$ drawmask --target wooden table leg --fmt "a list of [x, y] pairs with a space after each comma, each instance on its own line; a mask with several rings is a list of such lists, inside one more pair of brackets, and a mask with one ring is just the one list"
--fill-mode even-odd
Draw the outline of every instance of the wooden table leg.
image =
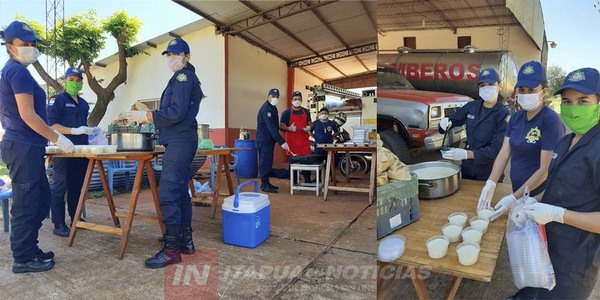
[[[335, 167], [335, 155], [336, 151], [332, 149], [331, 154], [332, 162], [331, 169], [331, 173], [332, 179], [331, 184], [332, 186], [336, 186], [337, 184], [336, 172]], [[335, 190], [332, 192], [336, 195], [337, 195], [337, 191]]]
[[373, 151], [372, 153], [371, 166], [370, 175], [369, 196], [369, 203], [372, 204], [375, 199], [376, 178], [376, 163], [377, 155], [376, 151]]
[[346, 162], [346, 183], [349, 183], [350, 181], [351, 168], [352, 162], [350, 156], [350, 152], [348, 151], [345, 152]]
[[457, 292], [463, 278], [461, 277], [455, 277], [452, 283], [451, 287], [446, 296], [445, 299], [449, 300], [453, 300]]
[[114, 202], [114, 200], [111, 194], [106, 177], [105, 170], [104, 172], [103, 162], [100, 160], [96, 160], [96, 164], [106, 197], [113, 222], [116, 227], [120, 227], [120, 222], [117, 216], [116, 215], [116, 208]]
[[144, 164], [144, 160], [139, 161], [134, 182], [133, 190], [131, 194], [130, 201], [121, 238], [119, 246], [119, 253], [118, 258], [121, 259], [123, 258], [125, 250], [128, 240], [131, 229], [136, 207], [137, 202], [141, 188], [141, 183], [143, 174]]
[[87, 196], [90, 184], [95, 163], [95, 159], [89, 159], [87, 168], [86, 173], [82, 187], [81, 193], [78, 205], [76, 210], [69, 237], [69, 244], [70, 248], [73, 245], [74, 239], [76, 235], [77, 225], [81, 217]]
[[223, 155], [225, 163], [224, 165], [225, 167], [225, 173], [228, 185], [229, 193], [229, 195], [233, 195], [234, 193], [233, 185], [231, 176], [230, 165], [230, 155], [228, 154], [224, 155]]
[[[377, 286], [377, 299], [383, 299], [387, 294], [392, 286], [393, 285], [389, 284], [385, 285], [385, 281], [383, 277], [384, 273], [384, 269], [389, 268], [393, 268], [393, 266], [388, 263], [379, 261], [377, 261], [377, 278], [376, 282]], [[391, 279], [394, 280], [394, 278]]]
[[331, 168], [333, 157], [333, 151], [327, 151], [327, 160], [325, 178], [324, 197], [324, 201], [328, 200], [327, 199], [328, 193], [328, 189], [330, 181]]
[[411, 279], [412, 281], [419, 299], [422, 300], [426, 300], [430, 299], [428, 295], [427, 289], [425, 285], [424, 281], [420, 276], [419, 268], [417, 267], [409, 267], [411, 274]]
[[154, 169], [153, 169], [150, 161], [145, 161], [147, 174], [153, 198], [154, 204], [156, 209], [157, 217], [161, 231], [163, 235], [166, 233], [166, 228], [163, 222], [163, 217], [158, 196], [158, 191], [155, 176]]
[[218, 164], [215, 176], [216, 176], [215, 181], [215, 185], [213, 193], [213, 197], [211, 207], [212, 212], [211, 213], [211, 219], [214, 219], [214, 215], [215, 216], [218, 203], [218, 198], [220, 194], [220, 186], [221, 182], [222, 170], [224, 162], [224, 159], [222, 155], [219, 155], [218, 162]]

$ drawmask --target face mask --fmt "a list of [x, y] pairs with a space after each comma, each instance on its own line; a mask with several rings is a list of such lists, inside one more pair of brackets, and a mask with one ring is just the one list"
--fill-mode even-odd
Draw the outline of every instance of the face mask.
[[541, 90], [539, 93], [531, 94], [519, 94], [517, 95], [517, 99], [519, 104], [524, 110], [529, 111], [535, 110], [535, 109], [539, 107], [539, 96], [541, 92]]
[[270, 101], [271, 105], [276, 106], [278, 103], [279, 99], [277, 98], [271, 98]]
[[72, 95], [73, 96], [77, 95], [82, 88], [83, 84], [84, 83], [80, 82], [68, 80], [67, 82], [66, 80], [65, 88], [68, 94]]
[[319, 115], [320, 120], [324, 120], [322, 121], [328, 120], [329, 116], [327, 115], [326, 115], [323, 114]]
[[295, 100], [297, 101], [293, 101], [292, 104], [293, 106], [297, 108], [301, 106], [301, 101]]
[[183, 58], [182, 56], [174, 55], [170, 55], [172, 56], [167, 56], [167, 65], [170, 70], [174, 72], [176, 72], [180, 70], [184, 67]]
[[599, 118], [599, 105], [561, 105], [561, 111], [560, 116], [563, 121], [567, 127], [571, 129], [574, 133], [583, 135], [596, 125], [598, 124]]
[[497, 86], [484, 86], [480, 88], [479, 89], [479, 94], [482, 99], [487, 102], [492, 102], [496, 100], [497, 100], [498, 94], [498, 90]]
[[40, 55], [39, 49], [35, 47], [16, 47], [18, 54], [13, 58], [23, 65], [27, 65], [35, 63]]

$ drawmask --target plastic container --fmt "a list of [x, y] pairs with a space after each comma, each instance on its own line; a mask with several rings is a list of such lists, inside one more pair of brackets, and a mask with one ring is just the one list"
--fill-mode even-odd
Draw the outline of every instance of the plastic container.
[[427, 240], [426, 244], [428, 251], [429, 256], [432, 258], [437, 259], [445, 257], [447, 255], [448, 247], [450, 242], [448, 237], [440, 235], [438, 236], [434, 236]]
[[461, 226], [463, 228], [465, 227], [466, 223], [468, 217], [466, 213], [460, 212], [456, 212], [449, 215], [448, 218], [449, 223], [457, 224]]
[[235, 152], [238, 157], [238, 171], [240, 178], [256, 178], [258, 174], [258, 162], [257, 151], [256, 147], [255, 140], [235, 140], [234, 145], [235, 148], [249, 148], [249, 150], [246, 150]]
[[[250, 248], [255, 248], [263, 242], [269, 237], [270, 221], [270, 203], [267, 195], [258, 193], [258, 181], [249, 181], [237, 186], [236, 195], [225, 198], [222, 208], [223, 239], [226, 244]], [[254, 184], [254, 192], [240, 192], [241, 188], [250, 184]]]
[[104, 154], [105, 153], [116, 153], [117, 151], [117, 147], [119, 146], [115, 145], [103, 145]]
[[480, 229], [477, 229], [472, 227], [468, 227], [463, 230], [461, 234], [463, 242], [478, 244], [479, 245], [480, 244], [483, 233]]
[[444, 236], [448, 238], [450, 242], [455, 242], [459, 241], [463, 227], [459, 224], [447, 223], [442, 228], [442, 232]]
[[405, 251], [405, 246], [406, 240], [403, 235], [392, 235], [385, 238], [379, 243], [378, 250], [378, 260], [384, 262], [388, 262], [395, 261], [403, 255]]
[[478, 261], [478, 257], [480, 250], [480, 246], [476, 244], [463, 242], [458, 245], [456, 249], [458, 256], [459, 261], [462, 265], [469, 266], [474, 264]]
[[377, 187], [377, 238], [380, 238], [391, 233], [396, 230], [408, 225], [418, 220], [419, 216], [418, 181], [416, 174], [411, 174], [411, 180], [393, 180], [382, 186]]
[[477, 216], [481, 218], [483, 218], [489, 220], [489, 219], [492, 215], [494, 212], [493, 210], [489, 209], [483, 209], [478, 211], [477, 212]]
[[481, 230], [484, 234], [488, 231], [487, 230], [489, 223], [489, 219], [487, 219], [479, 217], [474, 217], [469, 220], [471, 227]]

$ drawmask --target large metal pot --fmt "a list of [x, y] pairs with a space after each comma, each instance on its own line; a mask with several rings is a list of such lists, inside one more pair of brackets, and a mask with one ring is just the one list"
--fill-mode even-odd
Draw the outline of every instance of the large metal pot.
[[111, 133], [108, 137], [110, 145], [117, 145], [117, 151], [151, 151], [154, 149], [155, 139], [154, 134], [150, 133]]
[[[439, 161], [435, 162], [426, 162], [408, 166], [410, 171], [417, 174], [419, 185], [419, 198], [426, 199], [432, 199], [445, 197], [454, 193], [459, 189], [460, 183], [460, 168], [458, 165], [448, 162]], [[420, 172], [422, 176], [418, 176]]]

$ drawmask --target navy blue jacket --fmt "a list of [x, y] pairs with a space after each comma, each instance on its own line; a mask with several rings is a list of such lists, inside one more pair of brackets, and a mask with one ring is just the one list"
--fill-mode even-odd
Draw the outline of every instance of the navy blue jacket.
[[[48, 125], [59, 124], [66, 127], [75, 128], [82, 126], [87, 126], [87, 120], [89, 109], [89, 104], [82, 98], [78, 96], [78, 104], [65, 90], [65, 92], [58, 94], [51, 98], [48, 104]], [[65, 136], [71, 140], [76, 145], [87, 145], [88, 143], [89, 136], [84, 134], [82, 135], [74, 135], [66, 134]]]
[[[550, 165], [547, 186], [541, 202], [546, 203], [579, 212], [589, 212], [600, 211], [600, 150], [600, 125], [596, 125], [582, 137], [576, 145], [569, 151], [574, 134], [567, 135], [561, 139], [555, 149], [552, 161]], [[554, 222], [545, 225], [547, 236], [549, 254], [555, 271], [557, 284], [570, 287], [594, 288], [600, 267], [600, 235], [571, 226]]]
[[282, 145], [286, 142], [279, 133], [278, 111], [276, 106], [271, 105], [267, 99], [263, 104], [259, 110], [257, 117], [256, 142], [263, 143], [273, 143], [277, 142], [278, 144]]
[[160, 109], [152, 112], [155, 126], [159, 131], [159, 143], [165, 145], [173, 141], [198, 141], [196, 117], [199, 111], [200, 102], [204, 95], [201, 89], [200, 82], [196, 75], [194, 66], [188, 62], [187, 66], [173, 74], [161, 96]]
[[490, 109], [484, 117], [480, 119], [480, 114], [484, 100], [479, 99], [467, 103], [453, 114], [450, 118], [453, 127], [466, 125], [467, 139], [467, 144], [465, 149], [473, 151], [474, 155], [474, 159], [463, 160], [461, 166], [463, 174], [469, 178], [475, 178], [478, 180], [487, 180], [492, 170], [494, 161], [498, 154], [502, 145], [509, 117], [509, 111], [499, 102]]

